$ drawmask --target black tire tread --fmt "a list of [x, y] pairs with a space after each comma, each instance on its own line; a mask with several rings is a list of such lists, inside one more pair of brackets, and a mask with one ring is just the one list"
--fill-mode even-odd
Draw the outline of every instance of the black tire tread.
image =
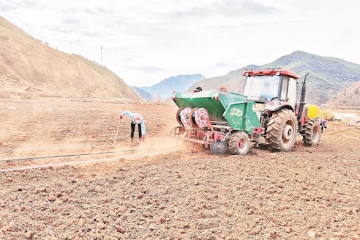
[[[304, 131], [302, 132], [303, 140], [305, 146], [312, 146], [319, 143], [321, 134], [320, 133], [320, 128], [319, 123], [314, 120], [307, 120], [305, 123], [304, 127]], [[313, 139], [314, 129], [318, 129], [319, 139], [315, 142], [313, 142]]]
[[[270, 144], [271, 148], [281, 151], [290, 151], [295, 143], [297, 130], [297, 121], [295, 115], [292, 110], [286, 109], [281, 109], [280, 111], [273, 113], [267, 126], [266, 137], [266, 141]], [[282, 139], [282, 133], [281, 131], [286, 121], [287, 121], [291, 119], [294, 123], [294, 136], [289, 143], [287, 147], [284, 146]]]
[[[230, 154], [234, 155], [238, 154], [243, 155], [247, 155], [245, 154], [249, 151], [250, 145], [250, 141], [246, 133], [244, 132], [236, 132], [231, 135], [229, 140], [228, 141], [228, 149], [230, 153]], [[246, 150], [241, 153], [239, 153], [238, 148], [238, 141], [242, 136], [246, 136], [246, 137], [248, 141], [246, 144]]]

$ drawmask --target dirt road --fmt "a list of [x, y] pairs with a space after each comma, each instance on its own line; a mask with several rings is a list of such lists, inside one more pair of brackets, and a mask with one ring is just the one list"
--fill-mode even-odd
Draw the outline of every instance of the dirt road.
[[[330, 122], [321, 139], [320, 145], [310, 148], [303, 146], [299, 136], [293, 150], [287, 153], [273, 152], [264, 146], [252, 147], [247, 156], [215, 156], [199, 148], [195, 154], [190, 151], [191, 146], [166, 136], [176, 124], [175, 113], [177, 108], [172, 105], [126, 105], [111, 103], [40, 101], [5, 101], [0, 104], [0, 184], [0, 239], [360, 239], [360, 129], [349, 125]], [[130, 122], [127, 117], [120, 121], [118, 117], [122, 109], [142, 113], [145, 118], [147, 131], [145, 142], [130, 143]], [[115, 143], [116, 130], [119, 124], [119, 133]]]

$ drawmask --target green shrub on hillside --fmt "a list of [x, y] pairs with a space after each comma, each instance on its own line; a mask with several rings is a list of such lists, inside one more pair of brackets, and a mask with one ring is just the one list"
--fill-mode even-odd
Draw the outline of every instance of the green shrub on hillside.
[[327, 110], [320, 110], [320, 114], [319, 114], [321, 119], [327, 118], [329, 122], [330, 121], [333, 121], [334, 119], [334, 115], [331, 111]]

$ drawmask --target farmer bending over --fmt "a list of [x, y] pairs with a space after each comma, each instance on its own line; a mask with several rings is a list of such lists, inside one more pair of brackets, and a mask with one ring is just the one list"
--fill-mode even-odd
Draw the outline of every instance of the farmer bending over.
[[144, 142], [145, 138], [145, 135], [146, 131], [144, 121], [142, 115], [138, 113], [132, 113], [129, 111], [123, 111], [120, 116], [120, 119], [122, 119], [124, 115], [128, 115], [130, 117], [131, 121], [131, 139], [133, 142], [134, 136], [134, 134], [136, 125], [138, 125], [139, 139], [141, 138]]
[[323, 129], [328, 127], [326, 125], [328, 121], [328, 120], [326, 117], [325, 119], [321, 119], [320, 126], [321, 124], [321, 133], [323, 133]]

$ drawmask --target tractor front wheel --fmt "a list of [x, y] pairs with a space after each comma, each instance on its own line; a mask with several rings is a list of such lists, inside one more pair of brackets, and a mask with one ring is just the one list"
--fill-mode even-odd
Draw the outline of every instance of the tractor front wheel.
[[281, 151], [290, 151], [295, 143], [297, 130], [297, 120], [294, 112], [288, 109], [283, 109], [279, 111], [274, 113], [273, 113], [267, 126], [266, 136], [266, 140], [270, 143], [271, 148]]
[[250, 140], [247, 133], [245, 132], [239, 131], [241, 132], [236, 132], [231, 135], [228, 142], [229, 150], [230, 154], [237, 155], [235, 154], [242, 155], [246, 155], [250, 148]]
[[319, 122], [315, 120], [307, 120], [303, 128], [302, 134], [303, 138], [304, 145], [307, 146], [312, 146], [317, 144], [320, 142], [321, 130]]

